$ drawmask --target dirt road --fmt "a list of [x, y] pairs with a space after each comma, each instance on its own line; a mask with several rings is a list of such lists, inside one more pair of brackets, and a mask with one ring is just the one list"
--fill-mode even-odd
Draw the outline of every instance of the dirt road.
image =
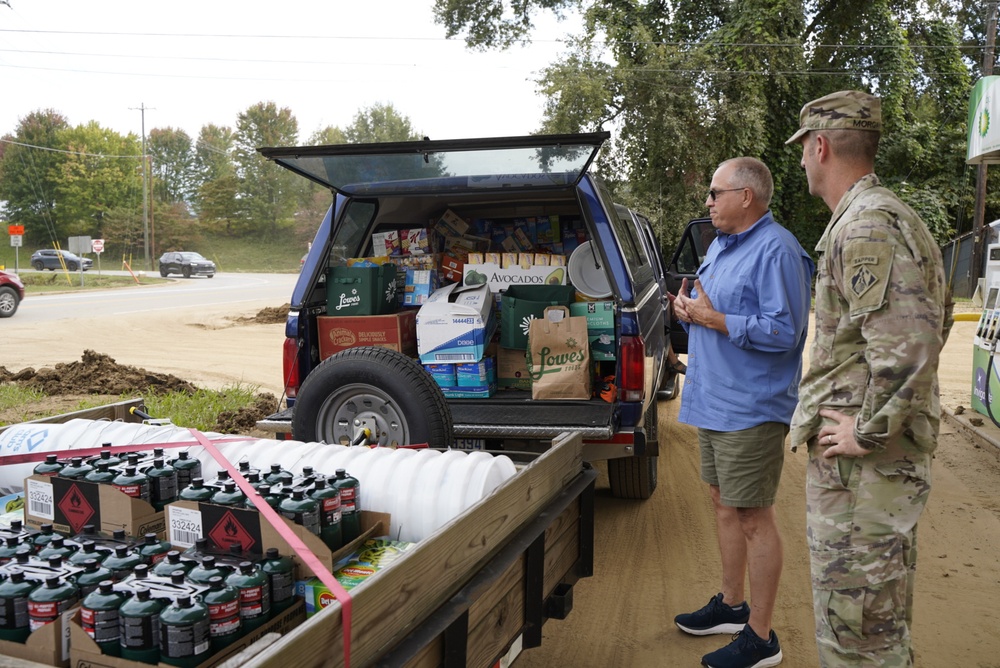
[[[701, 655], [728, 640], [723, 636], [695, 638], [682, 635], [672, 624], [674, 614], [701, 606], [719, 589], [719, 567], [710, 502], [699, 476], [694, 430], [675, 421], [679, 401], [660, 404], [660, 434], [667, 453], [660, 461], [660, 488], [650, 501], [638, 503], [611, 499], [604, 477], [599, 482], [595, 576], [576, 585], [574, 610], [567, 620], [545, 625], [543, 646], [524, 652], [516, 664], [522, 668], [568, 666], [614, 668], [697, 666]], [[1000, 667], [1000, 643], [993, 606], [1000, 597], [1000, 473], [996, 452], [976, 447], [945, 424], [934, 472], [934, 492], [921, 524], [916, 618], [913, 631], [920, 667]], [[16, 317], [0, 323], [6, 344], [1, 363], [11, 371], [79, 360], [85, 348], [109, 355], [121, 363], [179, 376], [202, 387], [217, 388], [236, 382], [251, 383], [280, 396], [282, 325], [247, 323], [262, 308], [279, 304], [250, 303], [210, 318], [194, 311], [159, 317], [149, 315], [112, 322], [80, 321], [69, 331], [34, 331], [19, 325]], [[779, 520], [785, 543], [785, 565], [774, 624], [782, 643], [786, 667], [816, 667], [807, 554], [804, 539], [804, 453], [787, 455], [778, 504]], [[957, 323], [941, 365], [943, 404], [951, 408], [969, 404], [973, 323]]]

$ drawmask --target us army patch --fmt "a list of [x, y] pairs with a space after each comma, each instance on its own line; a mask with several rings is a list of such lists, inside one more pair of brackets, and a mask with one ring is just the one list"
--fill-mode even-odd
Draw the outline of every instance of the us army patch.
[[893, 252], [892, 246], [887, 243], [866, 241], [848, 243], [843, 250], [844, 267], [845, 295], [850, 303], [850, 310], [852, 314], [862, 313], [874, 310], [883, 305], [887, 291], [892, 266]]

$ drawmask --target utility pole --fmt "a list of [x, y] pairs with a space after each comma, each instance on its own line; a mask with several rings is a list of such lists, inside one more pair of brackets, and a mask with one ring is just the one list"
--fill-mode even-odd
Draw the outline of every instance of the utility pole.
[[150, 108], [146, 108], [142, 102], [139, 108], [133, 108], [141, 111], [142, 145], [143, 187], [143, 228], [144, 250], [144, 267], [147, 272], [152, 272], [152, 264], [150, 254], [149, 225], [148, 177], [148, 160], [146, 148], [145, 123], [144, 124], [145, 111]]
[[[973, 245], [970, 288], [975, 290], [983, 274], [984, 254], [986, 246], [987, 236], [984, 232], [985, 204], [987, 179], [987, 166], [985, 162], [978, 164], [974, 210], [973, 235]], [[986, 45], [984, 53], [982, 68], [984, 77], [992, 75], [995, 57], [995, 52], [998, 2], [994, 1], [987, 4], [987, 13]]]

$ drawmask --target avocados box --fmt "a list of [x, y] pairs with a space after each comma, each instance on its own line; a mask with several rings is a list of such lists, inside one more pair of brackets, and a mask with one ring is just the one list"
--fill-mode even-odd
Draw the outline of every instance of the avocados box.
[[590, 345], [591, 359], [597, 361], [612, 361], [616, 359], [615, 333], [615, 303], [611, 301], [599, 301], [595, 302], [575, 302], [570, 305], [570, 316], [583, 316], [587, 317], [588, 333], [588, 338]]
[[38, 529], [42, 524], [51, 523], [55, 531], [70, 535], [79, 533], [84, 525], [91, 524], [99, 530], [110, 534], [117, 529], [122, 529], [130, 536], [143, 536], [147, 533], [155, 533], [161, 540], [165, 535], [164, 513], [155, 511], [149, 503], [127, 495], [112, 486], [54, 476], [33, 475], [25, 479], [26, 504], [24, 510], [24, 519], [27, 526]]
[[362, 346], [372, 346], [388, 348], [412, 357], [417, 355], [416, 316], [417, 311], [410, 309], [393, 314], [374, 316], [341, 317], [319, 316], [318, 321], [320, 358], [324, 359], [345, 349]]
[[76, 606], [61, 614], [58, 620], [45, 625], [31, 633], [24, 644], [0, 639], [0, 655], [56, 667], [64, 668], [70, 665], [71, 655], [70, 649], [71, 625], [71, 618], [77, 614], [80, 606]]
[[[79, 610], [76, 610], [69, 621], [69, 659], [64, 665], [74, 668], [146, 668], [151, 664], [102, 654], [97, 645], [81, 626]], [[276, 617], [235, 641], [193, 668], [208, 668], [219, 664], [235, 656], [266, 635], [271, 633], [286, 634], [305, 620], [305, 603], [300, 600]], [[156, 665], [169, 668], [168, 664], [162, 662]]]

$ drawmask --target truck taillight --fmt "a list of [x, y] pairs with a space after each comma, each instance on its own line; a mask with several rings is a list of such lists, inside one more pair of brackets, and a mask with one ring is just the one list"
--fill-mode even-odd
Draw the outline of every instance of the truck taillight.
[[643, 401], [645, 364], [645, 347], [643, 339], [638, 336], [622, 336], [620, 349], [621, 353], [620, 365], [621, 376], [618, 380], [618, 388], [620, 400], [628, 402], [638, 402]]
[[287, 398], [294, 398], [297, 396], [297, 390], [300, 383], [298, 357], [298, 346], [295, 338], [286, 338], [283, 345], [282, 360], [283, 358], [283, 367], [284, 389]]

